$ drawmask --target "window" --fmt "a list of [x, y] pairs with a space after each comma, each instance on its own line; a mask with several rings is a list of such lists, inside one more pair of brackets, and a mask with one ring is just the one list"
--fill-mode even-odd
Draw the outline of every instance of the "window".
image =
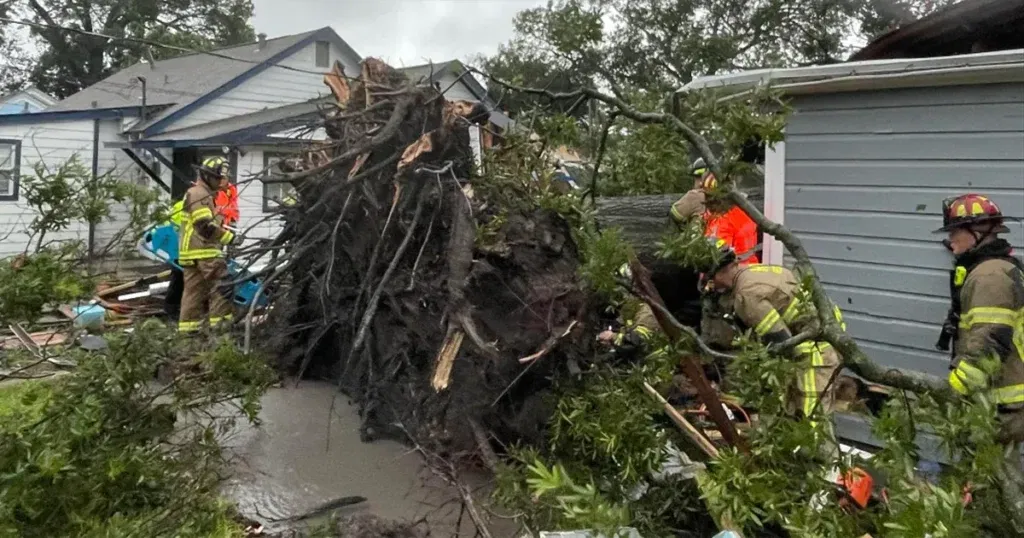
[[[282, 183], [278, 182], [271, 183], [263, 182], [263, 211], [268, 212], [279, 206], [282, 202], [290, 196], [294, 196], [295, 192], [292, 184], [286, 182]], [[292, 155], [285, 153], [264, 153], [264, 168], [265, 172], [264, 179], [269, 180], [280, 179], [284, 173], [279, 166], [283, 160]]]
[[315, 66], [325, 68], [330, 67], [330, 43], [325, 41], [317, 41], [315, 44]]
[[20, 160], [21, 140], [0, 140], [0, 201], [14, 201], [18, 199], [20, 167]]

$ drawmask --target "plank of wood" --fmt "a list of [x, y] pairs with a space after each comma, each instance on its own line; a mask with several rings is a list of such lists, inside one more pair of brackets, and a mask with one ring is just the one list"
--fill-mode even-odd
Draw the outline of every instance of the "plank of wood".
[[166, 270], [155, 275], [151, 275], [102, 290], [97, 293], [96, 296], [102, 298], [107, 297], [116, 293], [130, 289], [141, 285], [148, 284], [168, 278], [172, 275], [170, 270]]
[[645, 391], [662, 405], [665, 412], [676, 425], [699, 448], [707, 455], [712, 458], [718, 458], [719, 452], [715, 446], [694, 426], [659, 393], [649, 384], [645, 382], [644, 387]]
[[[61, 345], [68, 342], [68, 335], [64, 332], [60, 330], [52, 330], [26, 334], [28, 341], [32, 344], [29, 348], [36, 347], [34, 348]], [[22, 339], [17, 336], [10, 336], [0, 340], [0, 348], [5, 349], [12, 349], [25, 348], [26, 346]]]

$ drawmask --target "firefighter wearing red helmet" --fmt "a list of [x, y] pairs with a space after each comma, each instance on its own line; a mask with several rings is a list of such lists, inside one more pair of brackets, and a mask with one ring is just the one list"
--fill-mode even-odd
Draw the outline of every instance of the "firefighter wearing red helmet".
[[[954, 390], [963, 395], [985, 392], [997, 407], [1001, 424], [1000, 441], [1007, 444], [1024, 443], [1024, 263], [1012, 254], [1011, 245], [998, 234], [1010, 232], [1005, 223], [1008, 219], [990, 198], [976, 194], [967, 194], [943, 201], [943, 225], [935, 233], [949, 233], [945, 244], [955, 255], [955, 266], [950, 278], [952, 306], [943, 331], [953, 339], [951, 371], [947, 380]], [[940, 337], [940, 349], [946, 347]]]

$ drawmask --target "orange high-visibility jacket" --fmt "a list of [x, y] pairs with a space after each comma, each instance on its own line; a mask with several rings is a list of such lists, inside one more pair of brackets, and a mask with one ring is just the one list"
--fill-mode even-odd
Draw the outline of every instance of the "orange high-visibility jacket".
[[[724, 214], [716, 215], [706, 211], [704, 215], [705, 225], [705, 236], [723, 240], [734, 249], [738, 256], [742, 257], [757, 246], [757, 224], [738, 207], [734, 206]], [[747, 264], [759, 264], [759, 256], [755, 254], [740, 263]]]
[[217, 209], [217, 213], [222, 216], [225, 225], [232, 226], [240, 219], [240, 212], [238, 206], [238, 194], [236, 186], [231, 183], [226, 191], [221, 190], [217, 192], [215, 200], [215, 205]]

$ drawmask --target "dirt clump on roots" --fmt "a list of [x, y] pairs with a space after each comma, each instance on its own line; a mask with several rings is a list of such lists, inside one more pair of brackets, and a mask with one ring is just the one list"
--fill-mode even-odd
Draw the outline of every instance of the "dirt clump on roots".
[[[582, 363], [594, 354], [594, 327], [588, 296], [578, 274], [580, 257], [568, 223], [558, 213], [527, 205], [501, 209], [473, 189], [474, 183], [489, 181], [485, 172], [476, 176], [469, 127], [496, 131], [481, 104], [446, 101], [432, 84], [415, 85], [379, 60], [367, 59], [355, 81], [327, 80], [338, 102], [323, 114], [321, 124], [331, 140], [284, 165], [298, 194], [296, 204], [279, 210], [285, 226], [277, 241], [282, 253], [266, 272], [276, 289], [272, 311], [259, 330], [262, 348], [280, 357], [280, 368], [293, 375], [334, 379], [361, 410], [365, 440], [388, 435], [454, 451], [474, 450], [490, 434], [503, 442], [539, 442], [553, 403], [547, 396], [553, 383], [568, 372], [570, 362]], [[479, 228], [487, 221], [489, 238], [481, 247]]]

